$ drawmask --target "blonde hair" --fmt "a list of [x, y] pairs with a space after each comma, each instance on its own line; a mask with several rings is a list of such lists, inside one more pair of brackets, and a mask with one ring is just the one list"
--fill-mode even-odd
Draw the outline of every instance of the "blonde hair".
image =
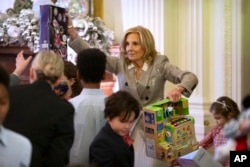
[[126, 48], [126, 39], [128, 35], [128, 34], [133, 33], [138, 33], [139, 35], [140, 41], [143, 48], [144, 50], [145, 48], [145, 56], [144, 54], [145, 62], [149, 63], [147, 64], [152, 64], [156, 55], [157, 55], [157, 52], [155, 48], [155, 41], [153, 36], [149, 29], [146, 28], [142, 26], [135, 26], [137, 27], [132, 27], [125, 31], [124, 35], [121, 42], [121, 56], [125, 57], [126, 63], [129, 64], [131, 63], [129, 59], [125, 56], [127, 55]]
[[54, 51], [50, 50], [42, 50], [44, 51], [40, 51], [35, 57], [33, 61], [31, 67], [35, 70], [38, 79], [42, 79], [48, 81], [52, 82], [50, 83], [55, 83], [62, 75], [64, 71], [64, 66], [62, 58], [55, 53]]

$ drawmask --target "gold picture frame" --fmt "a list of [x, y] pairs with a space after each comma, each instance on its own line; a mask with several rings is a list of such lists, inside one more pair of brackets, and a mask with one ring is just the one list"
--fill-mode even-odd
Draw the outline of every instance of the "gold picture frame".
[[103, 19], [103, 0], [89, 0], [89, 16], [94, 17], [99, 17]]

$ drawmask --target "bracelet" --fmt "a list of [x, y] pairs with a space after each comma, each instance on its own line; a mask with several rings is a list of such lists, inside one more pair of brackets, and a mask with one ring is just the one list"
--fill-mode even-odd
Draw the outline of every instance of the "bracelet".
[[73, 25], [70, 25], [66, 28], [70, 29], [74, 27]]

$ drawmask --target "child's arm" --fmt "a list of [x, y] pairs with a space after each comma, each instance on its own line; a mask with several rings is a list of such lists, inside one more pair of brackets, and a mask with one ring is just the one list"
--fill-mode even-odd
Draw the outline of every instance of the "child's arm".
[[114, 166], [113, 162], [114, 162], [113, 156], [114, 157], [111, 153], [112, 152], [111, 150], [112, 148], [107, 143], [101, 142], [97, 141], [99, 142], [96, 142], [90, 146], [89, 154], [90, 160], [90, 164], [91, 166], [104, 167], [109, 167]]
[[205, 148], [203, 149], [207, 149], [211, 147], [213, 143], [213, 139], [215, 134], [215, 129], [216, 131], [217, 127], [216, 125], [215, 127], [211, 129], [199, 143], [199, 146]]

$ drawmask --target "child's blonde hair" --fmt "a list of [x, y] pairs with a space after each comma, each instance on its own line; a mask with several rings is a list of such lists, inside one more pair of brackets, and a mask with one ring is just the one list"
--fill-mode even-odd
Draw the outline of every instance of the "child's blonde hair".
[[38, 79], [42, 79], [48, 81], [49, 81], [53, 84], [61, 77], [64, 71], [64, 66], [62, 58], [55, 53], [54, 51], [50, 50], [42, 50], [44, 51], [40, 51], [35, 57], [32, 63], [31, 68], [33, 68], [35, 71], [37, 75]]

